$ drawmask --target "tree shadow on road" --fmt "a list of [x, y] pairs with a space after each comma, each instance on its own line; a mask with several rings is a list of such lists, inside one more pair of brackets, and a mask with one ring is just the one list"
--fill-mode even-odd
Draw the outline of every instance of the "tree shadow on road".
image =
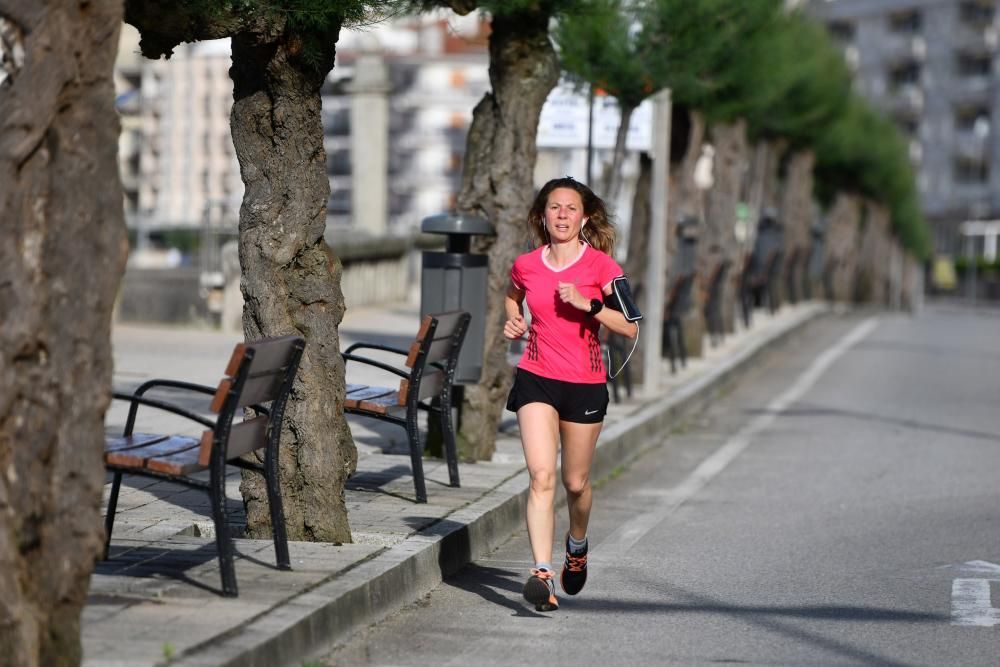
[[838, 408], [832, 408], [816, 405], [798, 403], [786, 409], [779, 411], [763, 409], [747, 410], [748, 414], [753, 415], [772, 414], [782, 417], [840, 417], [862, 421], [889, 424], [915, 430], [932, 432], [994, 442], [1000, 442], [1000, 433], [993, 433], [943, 425], [909, 419], [902, 419], [885, 415]]
[[[883, 656], [866, 649], [807, 630], [793, 622], [807, 620], [818, 620], [827, 622], [937, 624], [950, 622], [950, 615], [881, 607], [825, 604], [809, 605], [746, 605], [727, 602], [670, 585], [666, 594], [670, 599], [662, 602], [646, 600], [629, 600], [610, 598], [573, 598], [566, 606], [568, 611], [590, 611], [602, 614], [614, 613], [665, 614], [679, 615], [702, 614], [726, 616], [759, 626], [769, 631], [860, 664], [881, 665], [904, 667], [906, 663]], [[650, 590], [664, 587], [662, 582]]]

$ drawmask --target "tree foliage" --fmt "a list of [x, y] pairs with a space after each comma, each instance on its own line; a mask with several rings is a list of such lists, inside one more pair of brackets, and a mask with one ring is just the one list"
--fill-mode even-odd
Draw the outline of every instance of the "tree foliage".
[[638, 18], [629, 7], [623, 7], [622, 0], [591, 0], [576, 12], [561, 19], [553, 32], [563, 69], [578, 83], [592, 85], [615, 97], [623, 108], [635, 108], [656, 89], [656, 82], [652, 79], [653, 65], [648, 59], [655, 56], [639, 38], [644, 33], [635, 27]]
[[893, 228], [903, 244], [920, 257], [927, 258], [930, 252], [929, 230], [920, 210], [919, 200], [915, 185], [915, 174], [908, 157], [907, 145], [894, 124], [856, 96], [851, 96], [844, 110], [814, 143], [817, 156], [816, 175], [817, 194], [823, 202], [830, 202], [837, 191], [843, 190], [854, 191], [885, 204], [891, 212]]

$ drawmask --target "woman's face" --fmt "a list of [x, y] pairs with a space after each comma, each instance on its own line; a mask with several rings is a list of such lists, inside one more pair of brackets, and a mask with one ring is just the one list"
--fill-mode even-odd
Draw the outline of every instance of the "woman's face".
[[550, 193], [547, 199], [545, 214], [545, 221], [549, 235], [553, 243], [570, 241], [578, 238], [584, 222], [584, 208], [580, 194], [571, 188], [557, 188]]

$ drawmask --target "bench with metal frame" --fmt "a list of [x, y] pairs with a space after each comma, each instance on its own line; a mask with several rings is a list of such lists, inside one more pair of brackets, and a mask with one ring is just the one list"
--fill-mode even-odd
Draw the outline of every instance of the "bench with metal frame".
[[[141, 384], [133, 393], [114, 392], [114, 398], [131, 402], [122, 437], [106, 437], [104, 457], [106, 468], [114, 474], [105, 522], [106, 530], [104, 556], [108, 557], [121, 481], [124, 474], [159, 478], [205, 491], [209, 495], [221, 573], [223, 596], [238, 596], [233, 549], [226, 508], [225, 477], [227, 464], [263, 474], [266, 483], [277, 569], [291, 570], [278, 475], [279, 440], [286, 402], [297, 371], [305, 343], [300, 336], [286, 336], [237, 345], [226, 368], [225, 375], [217, 388], [174, 380], [154, 379]], [[140, 406], [166, 411], [207, 427], [200, 438], [169, 434], [135, 433], [134, 428]], [[213, 420], [165, 400], [149, 398], [143, 395], [153, 388], [170, 388], [213, 396], [209, 410], [218, 416]], [[235, 413], [249, 407], [255, 414], [234, 423]], [[254, 462], [250, 454], [264, 449], [264, 465]], [[194, 476], [207, 470], [209, 479]]]
[[[461, 310], [444, 313], [425, 315], [409, 351], [379, 344], [359, 342], [351, 345], [343, 353], [344, 362], [356, 362], [372, 366], [402, 377], [398, 389], [360, 384], [348, 384], [344, 407], [345, 413], [370, 417], [406, 428], [417, 503], [427, 503], [426, 486], [422, 463], [423, 450], [418, 427], [418, 415], [420, 410], [439, 414], [450, 485], [458, 488], [460, 484], [452, 411], [452, 393], [456, 367], [470, 319], [470, 314]], [[404, 368], [396, 367], [378, 360], [355, 354], [359, 349], [369, 349], [398, 354], [405, 357]]]

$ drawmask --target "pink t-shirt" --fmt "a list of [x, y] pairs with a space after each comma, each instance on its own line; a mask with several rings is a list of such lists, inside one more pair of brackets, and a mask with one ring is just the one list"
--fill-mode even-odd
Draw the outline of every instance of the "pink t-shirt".
[[527, 346], [517, 367], [543, 377], [576, 383], [601, 384], [607, 382], [598, 335], [600, 323], [585, 312], [559, 300], [558, 282], [572, 282], [586, 299], [603, 299], [603, 290], [614, 278], [624, 275], [621, 267], [607, 254], [584, 243], [582, 253], [573, 263], [561, 269], [551, 267], [544, 258], [545, 246], [520, 256], [515, 260], [511, 273], [514, 286], [525, 291], [527, 304], [531, 318]]

